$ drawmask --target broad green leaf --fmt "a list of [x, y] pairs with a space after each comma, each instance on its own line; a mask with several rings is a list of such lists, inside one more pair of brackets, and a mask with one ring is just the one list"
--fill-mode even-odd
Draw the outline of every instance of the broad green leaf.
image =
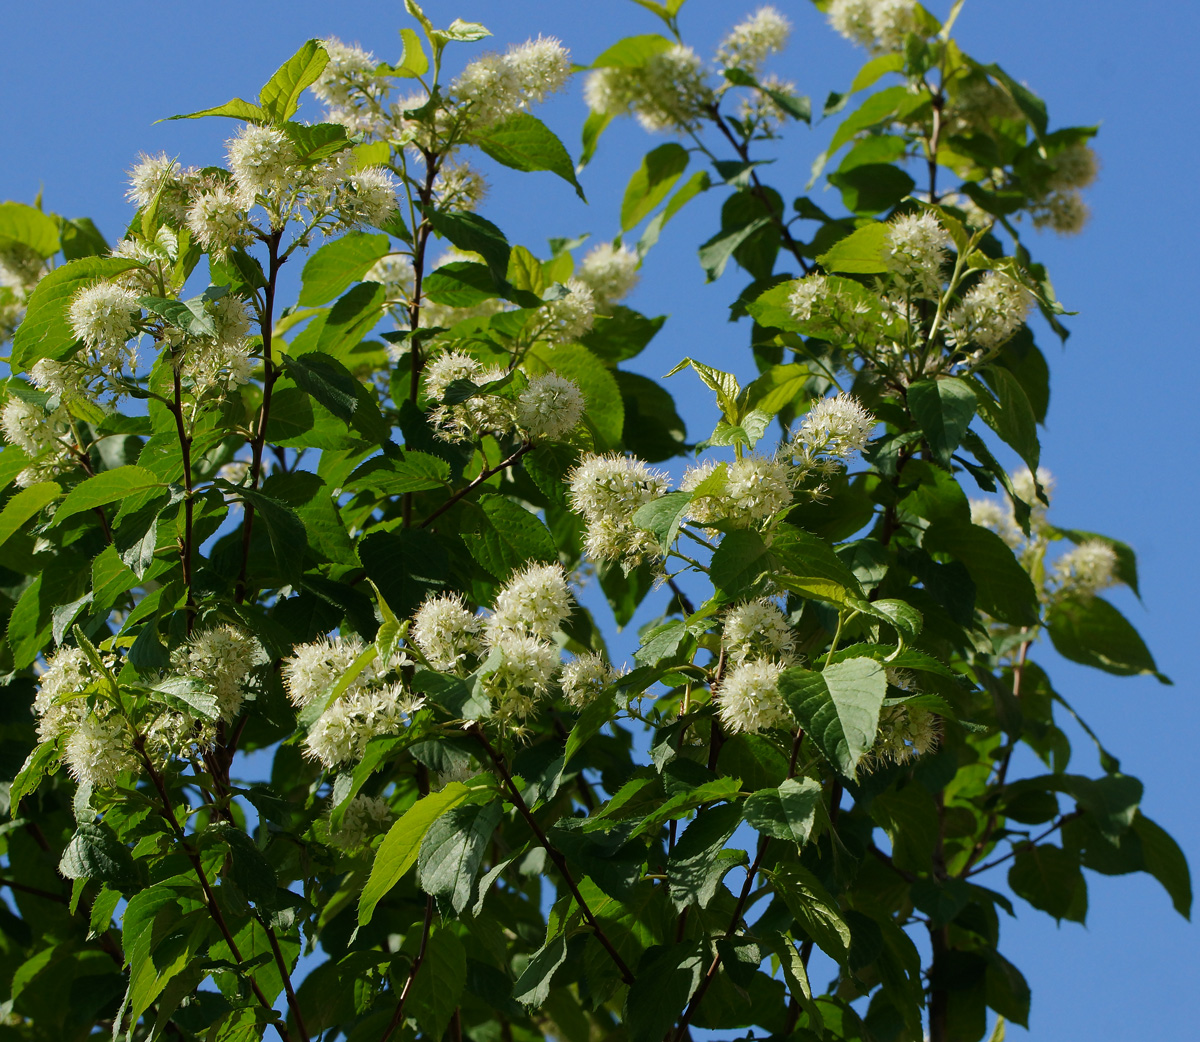
[[410, 28], [406, 27], [400, 30], [403, 47], [403, 54], [400, 63], [393, 67], [393, 75], [405, 78], [412, 78], [422, 76], [428, 71], [429, 65], [428, 58], [415, 31]]
[[184, 300], [151, 296], [143, 296], [137, 299], [142, 308], [165, 319], [172, 325], [185, 332], [197, 337], [212, 337], [216, 335], [216, 328], [213, 318], [204, 308], [204, 298], [200, 297]]
[[[56, 526], [66, 519], [79, 513], [112, 503], [125, 500], [138, 493], [151, 489], [166, 487], [155, 474], [144, 468], [132, 464], [108, 471], [104, 471], [86, 479], [70, 491], [56, 511], [52, 524]], [[0, 514], [0, 525], [4, 516]]]
[[638, 509], [633, 516], [634, 525], [652, 533], [664, 554], [668, 551], [678, 535], [680, 524], [692, 499], [692, 492], [672, 492], [658, 498]]
[[735, 375], [712, 367], [687, 357], [664, 375], [670, 377], [689, 367], [693, 369], [706, 385], [716, 392], [718, 403], [725, 417], [731, 422], [738, 421], [738, 397], [741, 390], [740, 385]]
[[1030, 1004], [1030, 989], [1024, 977], [1016, 967], [997, 952], [993, 951], [987, 953], [988, 964], [985, 980], [985, 993], [988, 1006], [1006, 1019], [1027, 1028]]
[[[682, 909], [695, 902], [705, 908], [713, 898], [719, 886], [721, 876], [732, 867], [732, 863], [718, 864], [717, 860], [742, 820], [741, 808], [735, 804], [728, 803], [701, 811], [678, 839], [668, 858], [667, 871], [670, 896], [676, 908]], [[719, 872], [712, 871], [715, 864]]]
[[905, 601], [888, 598], [882, 598], [872, 602], [863, 602], [865, 612], [884, 619], [905, 637], [914, 638], [920, 633], [924, 621], [920, 612]]
[[0, 514], [0, 547], [18, 531], [23, 530], [29, 521], [40, 513], [45, 506], [61, 495], [61, 488], [56, 482], [40, 482], [19, 491], [8, 500]]
[[282, 502], [261, 492], [245, 486], [236, 486], [221, 478], [214, 483], [224, 491], [236, 496], [254, 509], [266, 525], [273, 556], [280, 576], [286, 581], [293, 582], [298, 580], [304, 569], [304, 558], [308, 547], [307, 534], [304, 524], [294, 510]]
[[[423, 963], [415, 979], [409, 996], [410, 1010], [425, 1037], [431, 1039], [443, 1038], [462, 999], [468, 976], [468, 959], [463, 943], [453, 929], [439, 928], [434, 931], [428, 940]], [[415, 954], [415, 949], [410, 948], [409, 954]], [[360, 982], [354, 981], [351, 986], [355, 986]]]
[[1020, 626], [1032, 626], [1038, 622], [1038, 605], [1036, 592], [1028, 575], [1015, 558], [1012, 551], [997, 534], [978, 526], [940, 520], [931, 524], [925, 533], [923, 545], [928, 552], [946, 553], [960, 561], [966, 568], [976, 586], [976, 606], [1001, 621]]
[[449, 578], [449, 563], [444, 549], [436, 536], [429, 531], [418, 529], [403, 529], [391, 532], [379, 531], [367, 534], [358, 544], [357, 553], [369, 579], [374, 583], [398, 617], [405, 618], [414, 612], [427, 595], [444, 590]]
[[803, 933], [813, 940], [818, 947], [837, 962], [845, 963], [851, 940], [850, 930], [840, 913], [835, 901], [810, 871], [796, 863], [786, 863], [779, 866], [772, 875], [772, 881], [777, 892], [783, 899]]
[[623, 1020], [629, 1042], [663, 1042], [700, 982], [706, 963], [697, 942], [686, 942], [651, 949], [635, 971], [635, 980], [627, 995]]
[[445, 813], [463, 802], [470, 794], [470, 789], [461, 782], [451, 781], [441, 789], [422, 798], [405, 812], [390, 828], [375, 856], [368, 879], [359, 897], [358, 920], [360, 926], [370, 922], [378, 903], [417, 861], [423, 839], [434, 822]]
[[329, 56], [321, 42], [312, 38], [280, 67], [259, 92], [259, 102], [263, 110], [272, 121], [280, 123], [290, 119], [296, 113], [303, 90], [316, 81], [329, 61]]
[[735, 251], [753, 236], [772, 223], [769, 216], [762, 216], [731, 229], [723, 229], [699, 247], [699, 260], [706, 273], [706, 280], [710, 282], [719, 278], [723, 273]]
[[648, 152], [628, 183], [621, 206], [621, 229], [627, 232], [635, 226], [662, 202], [688, 166], [689, 156], [687, 150], [677, 143], [669, 142]]
[[888, 226], [879, 222], [873, 222], [858, 229], [839, 241], [828, 251], [817, 259], [823, 270], [850, 274], [879, 273], [887, 271], [888, 267], [883, 255], [883, 251]]
[[486, 494], [479, 499], [480, 511], [472, 513], [466, 524], [465, 534], [467, 548], [476, 561], [498, 579], [506, 580], [516, 571], [533, 562], [553, 562], [558, 560], [558, 552], [550, 532], [537, 516], [506, 495]]
[[96, 282], [108, 279], [140, 266], [140, 262], [113, 257], [87, 257], [65, 263], [51, 271], [40, 280], [29, 299], [25, 316], [13, 336], [11, 360], [14, 371], [27, 370], [40, 359], [47, 358], [61, 361], [70, 355], [78, 341], [71, 328], [67, 315], [67, 308], [78, 291]]
[[587, 202], [576, 176], [573, 161], [559, 138], [535, 116], [524, 112], [513, 115], [501, 123], [478, 132], [471, 139], [482, 151], [503, 165], [521, 171], [548, 171], [554, 173], [574, 187], [580, 199]]
[[347, 136], [345, 128], [339, 124], [329, 123], [320, 123], [312, 125], [289, 122], [282, 127], [295, 148], [297, 162], [307, 165], [311, 165], [352, 147], [353, 143]]
[[1058, 920], [1066, 919], [1083, 923], [1087, 912], [1087, 886], [1076, 857], [1056, 846], [1045, 844], [1036, 847], [1020, 849], [1008, 874], [1008, 882], [1012, 891], [1038, 909], [1046, 912]]
[[119, 840], [112, 828], [105, 824], [84, 823], [79, 825], [63, 853], [58, 867], [61, 874], [68, 879], [91, 879], [123, 891], [128, 891], [138, 886], [140, 879], [138, 867], [128, 847]]
[[403, 459], [395, 459], [388, 456], [375, 456], [356, 468], [346, 480], [343, 488], [350, 490], [370, 489], [390, 496], [443, 487], [450, 481], [450, 465], [445, 459], [415, 450], [407, 450]]
[[672, 41], [656, 33], [623, 38], [603, 51], [591, 64], [591, 68], [611, 67], [628, 68], [635, 68], [643, 66], [654, 56], [671, 48]]
[[1000, 366], [989, 366], [982, 371], [982, 375], [995, 391], [995, 399], [980, 384], [975, 383], [979, 412], [985, 423], [1013, 448], [1032, 471], [1036, 471], [1040, 460], [1040, 444], [1037, 431], [1037, 421], [1027, 395], [1016, 377], [1007, 369]]
[[816, 809], [822, 798], [822, 789], [819, 783], [809, 778], [788, 778], [776, 788], [766, 788], [753, 793], [743, 804], [743, 815], [747, 823], [765, 835], [802, 846], [808, 841], [816, 820]]
[[539, 344], [530, 353], [530, 358], [535, 358], [545, 365], [546, 369], [573, 381], [583, 393], [586, 403], [584, 418], [592, 427], [597, 437], [597, 450], [611, 451], [620, 444], [625, 424], [624, 406], [620, 389], [610, 369], [586, 348], [579, 344], [561, 344], [552, 346]]
[[54, 742], [41, 742], [31, 751], [11, 785], [9, 793], [10, 804], [14, 815], [22, 798], [37, 790], [45, 773], [57, 764], [59, 752]]
[[239, 98], [234, 98], [222, 105], [186, 114], [178, 114], [166, 118], [170, 120], [191, 119], [212, 116], [224, 116], [249, 122], [267, 122], [268, 116], [260, 106]]
[[907, 393], [907, 403], [937, 459], [944, 467], [949, 467], [952, 455], [962, 440], [975, 413], [977, 402], [976, 394], [971, 385], [964, 380], [953, 376], [939, 379], [918, 381], [910, 386]]
[[25, 247], [44, 258], [52, 257], [59, 249], [60, 241], [58, 226], [54, 219], [36, 208], [22, 203], [9, 201], [0, 204], [0, 249], [12, 249], [19, 246]]
[[888, 688], [884, 666], [876, 660], [867, 658], [852, 658], [830, 665], [822, 673], [796, 667], [785, 670], [779, 679], [779, 691], [800, 725], [830, 763], [844, 775], [853, 778], [859, 764], [874, 743], [878, 727], [879, 714]]
[[884, 75], [893, 72], [900, 72], [904, 65], [904, 55], [900, 53], [887, 53], [875, 57], [870, 60], [860, 69], [850, 87], [850, 93], [855, 93], [871, 86]]
[[293, 381], [332, 413], [367, 439], [382, 444], [390, 438], [391, 430], [382, 416], [375, 398], [351, 372], [339, 360], [319, 351], [310, 351], [298, 356], [284, 355], [284, 368]]
[[418, 861], [418, 877], [422, 889], [429, 894], [446, 897], [456, 913], [461, 913], [473, 900], [475, 878], [489, 842], [501, 816], [500, 802], [489, 803], [454, 807], [434, 821], [422, 840]]
[[497, 283], [503, 283], [506, 277], [511, 248], [502, 231], [491, 222], [475, 214], [438, 211], [428, 211], [426, 217], [435, 232], [465, 252], [480, 254]]
[[907, 871], [917, 872], [926, 871], [931, 861], [938, 838], [939, 823], [937, 808], [929, 791], [919, 784], [908, 784], [902, 788], [890, 790], [877, 796], [871, 803], [870, 815], [887, 834], [891, 843], [893, 858], [898, 867]]
[[1170, 897], [1174, 908], [1189, 920], [1192, 903], [1192, 890], [1190, 873], [1186, 857], [1174, 839], [1156, 823], [1139, 812], [1134, 819], [1133, 828], [1140, 840], [1145, 871], [1154, 876], [1162, 885]]
[[1067, 659], [1119, 675], [1152, 674], [1165, 683], [1171, 682], [1157, 671], [1155, 660], [1134, 627], [1115, 606], [1101, 597], [1062, 597], [1054, 600], [1047, 612], [1047, 626], [1055, 649]]
[[816, 536], [790, 525], [779, 525], [772, 537], [770, 547], [775, 581], [785, 589], [810, 597], [815, 597], [837, 603], [848, 603], [861, 598], [863, 592], [855, 576], [825, 541]]
[[521, 975], [513, 985], [512, 993], [515, 1000], [532, 1009], [544, 1005], [549, 995], [552, 978], [557, 969], [567, 960], [567, 936], [561, 933], [547, 941], [530, 959]]
[[336, 302], [326, 315], [312, 321], [290, 346], [289, 358], [318, 351], [337, 359], [344, 359], [374, 327], [383, 316], [386, 303], [386, 291], [383, 285], [365, 281], [353, 287]]
[[360, 281], [374, 264], [389, 251], [389, 236], [356, 232], [351, 232], [327, 243], [310, 256], [303, 269], [298, 303], [302, 306], [313, 306], [327, 303], [346, 291], [354, 283]]

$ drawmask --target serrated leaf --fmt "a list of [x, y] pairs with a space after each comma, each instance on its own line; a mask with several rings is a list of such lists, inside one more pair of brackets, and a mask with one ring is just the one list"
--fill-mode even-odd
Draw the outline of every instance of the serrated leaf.
[[976, 393], [967, 381], [954, 377], [946, 377], [941, 379], [918, 381], [910, 386], [907, 395], [908, 405], [938, 461], [945, 467], [949, 467], [952, 454], [961, 442], [974, 416], [977, 403]]
[[554, 173], [574, 187], [580, 199], [586, 202], [583, 191], [575, 175], [574, 163], [562, 142], [540, 119], [528, 113], [518, 113], [499, 124], [479, 131], [472, 138], [472, 142], [493, 159], [505, 166], [524, 172], [545, 171]]
[[456, 913], [461, 913], [473, 899], [475, 878], [492, 834], [500, 820], [501, 809], [498, 801], [486, 804], [454, 807], [434, 822], [422, 841], [418, 861], [418, 876], [422, 889], [433, 895], [446, 897]]
[[815, 742], [825, 758], [845, 776], [853, 779], [858, 765], [874, 743], [878, 727], [879, 714], [886, 696], [887, 684], [884, 665], [871, 658], [852, 658], [829, 665], [822, 673], [796, 667], [783, 671], [779, 681], [780, 694], [811, 741]]
[[389, 250], [389, 239], [386, 235], [351, 232], [327, 243], [310, 256], [303, 269], [298, 303], [303, 307], [321, 305], [333, 300], [363, 278], [367, 272]]
[[487, 493], [479, 499], [480, 512], [473, 515], [468, 522], [467, 548], [476, 561], [499, 579], [506, 580], [518, 569], [533, 561], [552, 562], [558, 559], [557, 548], [549, 531], [539, 518], [507, 496]]
[[690, 824], [676, 843], [668, 859], [667, 868], [669, 894], [676, 908], [681, 909], [693, 903], [706, 907], [713, 898], [720, 883], [721, 876], [733, 866], [732, 862], [717, 865], [719, 873], [710, 870], [743, 818], [739, 805], [730, 803], [702, 810]]
[[828, 251], [817, 259], [824, 271], [852, 274], [882, 273], [888, 270], [883, 251], [887, 233], [887, 225], [879, 222], [874, 222], [858, 229], [839, 241]]
[[11, 249], [17, 246], [25, 247], [43, 258], [51, 257], [59, 250], [60, 240], [58, 225], [54, 219], [37, 208], [23, 203], [9, 201], [0, 204], [0, 249]]
[[688, 166], [690, 154], [680, 144], [670, 142], [657, 147], [646, 154], [627, 185], [621, 207], [620, 215], [622, 230], [627, 232], [635, 226], [662, 202]]
[[559, 934], [547, 941], [530, 959], [521, 975], [513, 985], [513, 999], [530, 1008], [542, 1007], [548, 997], [553, 976], [559, 967], [566, 961], [567, 951], [567, 939], [565, 934]]
[[263, 111], [272, 121], [281, 123], [290, 119], [298, 109], [300, 96], [306, 88], [316, 81], [329, 61], [329, 56], [320, 40], [310, 39], [278, 69], [259, 92], [259, 102]]
[[834, 900], [812, 873], [798, 864], [790, 863], [779, 866], [774, 873], [772, 880], [777, 893], [781, 896], [801, 929], [823, 951], [837, 962], [844, 964], [850, 947], [851, 937], [849, 928], [842, 917]]
[[19, 530], [24, 529], [28, 522], [42, 511], [46, 505], [58, 498], [62, 490], [56, 482], [40, 482], [19, 491], [6, 502], [0, 514], [0, 547]]
[[263, 109], [257, 105], [240, 98], [234, 98], [225, 104], [186, 114], [178, 114], [166, 118], [170, 120], [192, 119], [210, 116], [224, 116], [250, 122], [267, 122], [267, 116]]
[[64, 851], [58, 867], [62, 875], [69, 879], [88, 879], [108, 884], [119, 890], [126, 891], [138, 885], [140, 878], [138, 867], [128, 847], [120, 841], [112, 828], [105, 824], [84, 823], [79, 826]]
[[1068, 659], [1118, 675], [1152, 674], [1165, 683], [1171, 682], [1157, 671], [1155, 660], [1137, 631], [1118, 609], [1104, 598], [1094, 597], [1060, 597], [1053, 602], [1047, 612], [1047, 627], [1056, 650]]
[[667, 552], [678, 536], [680, 524], [693, 497], [692, 492], [673, 492], [657, 498], [639, 508], [633, 515], [633, 524], [653, 534], [663, 554]]
[[1038, 604], [1036, 592], [1028, 575], [1015, 558], [1012, 551], [997, 534], [978, 526], [943, 520], [932, 522], [926, 531], [923, 544], [926, 551], [946, 553], [960, 561], [966, 568], [976, 586], [976, 606], [1001, 621], [1020, 626], [1034, 626], [1038, 619]]
[[145, 468], [133, 465], [128, 465], [99, 473], [86, 479], [70, 491], [56, 511], [52, 524], [56, 526], [71, 516], [112, 503], [125, 500], [134, 495], [147, 490], [167, 487], [155, 474]]
[[816, 820], [816, 810], [823, 797], [823, 791], [819, 783], [809, 778], [789, 778], [775, 788], [762, 789], [749, 796], [742, 807], [745, 821], [764, 835], [803, 846], [809, 839]]

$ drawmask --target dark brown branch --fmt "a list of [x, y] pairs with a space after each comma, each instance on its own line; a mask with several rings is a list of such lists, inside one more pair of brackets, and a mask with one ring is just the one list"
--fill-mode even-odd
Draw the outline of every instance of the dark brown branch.
[[71, 899], [65, 895], [38, 888], [5, 878], [0, 878], [0, 887], [7, 886], [13, 890], [22, 892], [59, 903], [69, 905]]
[[407, 977], [399, 995], [394, 1012], [379, 1042], [387, 1042], [402, 1021], [404, 1008], [416, 977], [424, 960], [431, 931], [434, 908], [434, 898], [430, 894], [426, 899], [426, 905], [420, 944]]
[[472, 724], [467, 730], [484, 748], [496, 769], [513, 805], [528, 825], [539, 843], [546, 851], [558, 869], [586, 921], [620, 973], [625, 984], [632, 985], [634, 981], [633, 973], [604, 931], [578, 887], [569, 869], [564, 856], [551, 842], [525, 802], [502, 758], [477, 724]]
[[446, 512], [463, 498], [489, 478], [513, 465], [533, 448], [532, 443], [525, 443], [507, 458], [495, 466], [484, 470], [466, 486], [452, 494], [449, 499], [429, 514], [418, 527], [423, 528], [428, 526], [437, 518]]

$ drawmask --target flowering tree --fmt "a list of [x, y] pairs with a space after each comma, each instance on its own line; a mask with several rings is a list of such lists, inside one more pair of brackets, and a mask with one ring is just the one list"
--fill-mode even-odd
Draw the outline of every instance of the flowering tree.
[[[1150, 872], [1188, 915], [1191, 882], [1179, 847], [1138, 809], [1141, 787], [1099, 743], [1100, 776], [1069, 772], [1071, 749], [1055, 714], [1076, 714], [1032, 656], [1044, 634], [1063, 656], [1117, 674], [1157, 673], [1150, 652], [1101, 590], [1138, 579], [1125, 544], [1048, 520], [1052, 479], [1038, 464], [1049, 374], [1026, 321], [1035, 309], [1064, 337], [1051, 284], [1020, 235], [1026, 223], [1077, 232], [1094, 167], [1089, 128], [1051, 129], [1044, 104], [1005, 72], [964, 55], [944, 24], [911, 0], [824, 0], [831, 25], [872, 53], [850, 89], [825, 103], [840, 123], [816, 168], [842, 197], [838, 215], [765, 184], [761, 155], [810, 105], [764, 66], [786, 44], [788, 21], [767, 6], [732, 29], [709, 67], [679, 36], [680, 0], [639, 0], [665, 27], [606, 48], [586, 72], [585, 165], [612, 119], [627, 115], [668, 140], [649, 151], [623, 194], [620, 236], [589, 249], [562, 239], [540, 258], [475, 212], [484, 183], [466, 161], [476, 149], [515, 171], [552, 173], [580, 188], [567, 148], [529, 109], [568, 83], [572, 62], [558, 41], [540, 38], [447, 71], [454, 49], [489, 35], [474, 22], [437, 29], [412, 0], [395, 65], [333, 40], [308, 42], [259, 92], [193, 115], [237, 121], [222, 168], [142, 156], [130, 175], [131, 227], [111, 250], [94, 225], [12, 202], [0, 206], [2, 332], [12, 345], [3, 401], [0, 516], [9, 820], [3, 831], [5, 1032], [15, 1038], [279, 1038], [586, 1039], [620, 1032], [632, 1042], [684, 1041], [695, 1030], [886, 1042], [983, 1038], [989, 1010], [1025, 1024], [1030, 989], [1000, 951], [998, 868], [1015, 896], [1058, 919], [1085, 918], [1084, 872]], [[667, 223], [703, 192], [725, 193], [720, 226], [698, 253], [711, 280], [735, 264], [753, 280], [735, 298], [760, 374], [750, 385], [689, 357], [679, 364], [716, 396], [713, 434], [689, 446], [667, 389], [624, 369], [663, 325], [621, 304]], [[582, 574], [593, 574], [622, 626], [646, 597], [670, 600], [641, 637], [632, 670], [613, 667], [598, 623], [572, 594]], [[324, 123], [293, 119], [306, 88], [326, 106]], [[825, 992], [808, 977], [817, 948], [834, 968]], [[650, 465], [696, 452], [678, 483]], [[302, 266], [297, 300], [284, 305], [280, 272]], [[1013, 755], [1024, 744], [1045, 768], [1019, 778]], [[1011, 450], [1027, 469], [1010, 475], [995, 454]]]

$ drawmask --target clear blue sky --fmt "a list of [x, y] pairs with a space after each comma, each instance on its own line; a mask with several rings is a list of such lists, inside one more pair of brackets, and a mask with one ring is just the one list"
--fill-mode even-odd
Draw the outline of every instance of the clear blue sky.
[[[1200, 37], [1200, 7], [1182, 0], [968, 0], [956, 31], [963, 48], [982, 61], [996, 61], [1047, 99], [1053, 126], [1100, 122], [1101, 177], [1088, 196], [1095, 216], [1081, 238], [1037, 237], [1031, 248], [1048, 264], [1061, 300], [1078, 314], [1065, 350], [1046, 331], [1038, 337], [1051, 362], [1053, 396], [1042, 456], [1060, 482], [1052, 519], [1126, 540], [1139, 552], [1144, 604], [1116, 595], [1176, 685], [1165, 689], [1149, 678], [1115, 679], [1039, 654], [1055, 681], [1147, 788], [1144, 810], [1177, 836], [1194, 865], [1200, 865], [1200, 770], [1195, 748], [1200, 722], [1191, 652], [1197, 646], [1196, 461], [1188, 451], [1200, 371], [1193, 329], [1200, 262], [1194, 206], [1188, 205], [1200, 159], [1192, 118], [1198, 83], [1194, 48]], [[5, 61], [0, 65], [1, 127], [6, 146], [0, 197], [30, 201], [42, 185], [47, 208], [72, 216], [90, 215], [114, 241], [132, 213], [123, 200], [123, 174], [138, 151], [166, 151], [196, 165], [218, 162], [231, 121], [153, 124], [156, 119], [253, 94], [272, 70], [306, 38], [332, 34], [397, 59], [403, 4], [304, 0], [170, 4], [125, 0], [104, 4], [44, 0], [5, 9]], [[1032, 1030], [1009, 1035], [1058, 1042], [1146, 1037], [1171, 1042], [1196, 1038], [1192, 993], [1200, 976], [1196, 932], [1173, 913], [1165, 893], [1147, 876], [1108, 878], [1089, 873], [1091, 909], [1087, 928], [1053, 922], [1023, 906], [1018, 922], [1005, 922], [1002, 948], [1034, 984]], [[694, 248], [714, 230], [719, 197], [697, 203], [654, 250], [633, 306], [673, 318], [635, 367], [657, 378], [684, 354], [745, 373], [751, 371], [745, 328], [725, 324], [725, 308], [742, 284], [734, 271], [706, 290]], [[550, 235], [613, 235], [623, 184], [652, 142], [634, 126], [611, 129], [583, 179], [590, 207], [550, 175], [494, 174], [485, 214], [537, 252]], [[439, 25], [459, 17], [488, 24], [499, 47], [541, 33], [560, 36], [581, 63], [621, 35], [657, 31], [654, 17], [626, 0], [429, 0], [426, 8]], [[863, 55], [826, 29], [807, 0], [775, 0], [797, 26], [791, 48], [773, 67], [819, 101], [830, 89], [845, 89]], [[704, 53], [753, 4], [689, 0], [683, 11], [684, 35]], [[578, 87], [539, 112], [576, 151], [583, 106]], [[681, 376], [673, 388], [695, 438], [712, 419], [712, 404]], [[797, 195], [826, 131], [799, 129], [789, 150]], [[1095, 772], [1094, 757], [1078, 735], [1076, 769]], [[930, 6], [944, 16], [949, 0]]]

